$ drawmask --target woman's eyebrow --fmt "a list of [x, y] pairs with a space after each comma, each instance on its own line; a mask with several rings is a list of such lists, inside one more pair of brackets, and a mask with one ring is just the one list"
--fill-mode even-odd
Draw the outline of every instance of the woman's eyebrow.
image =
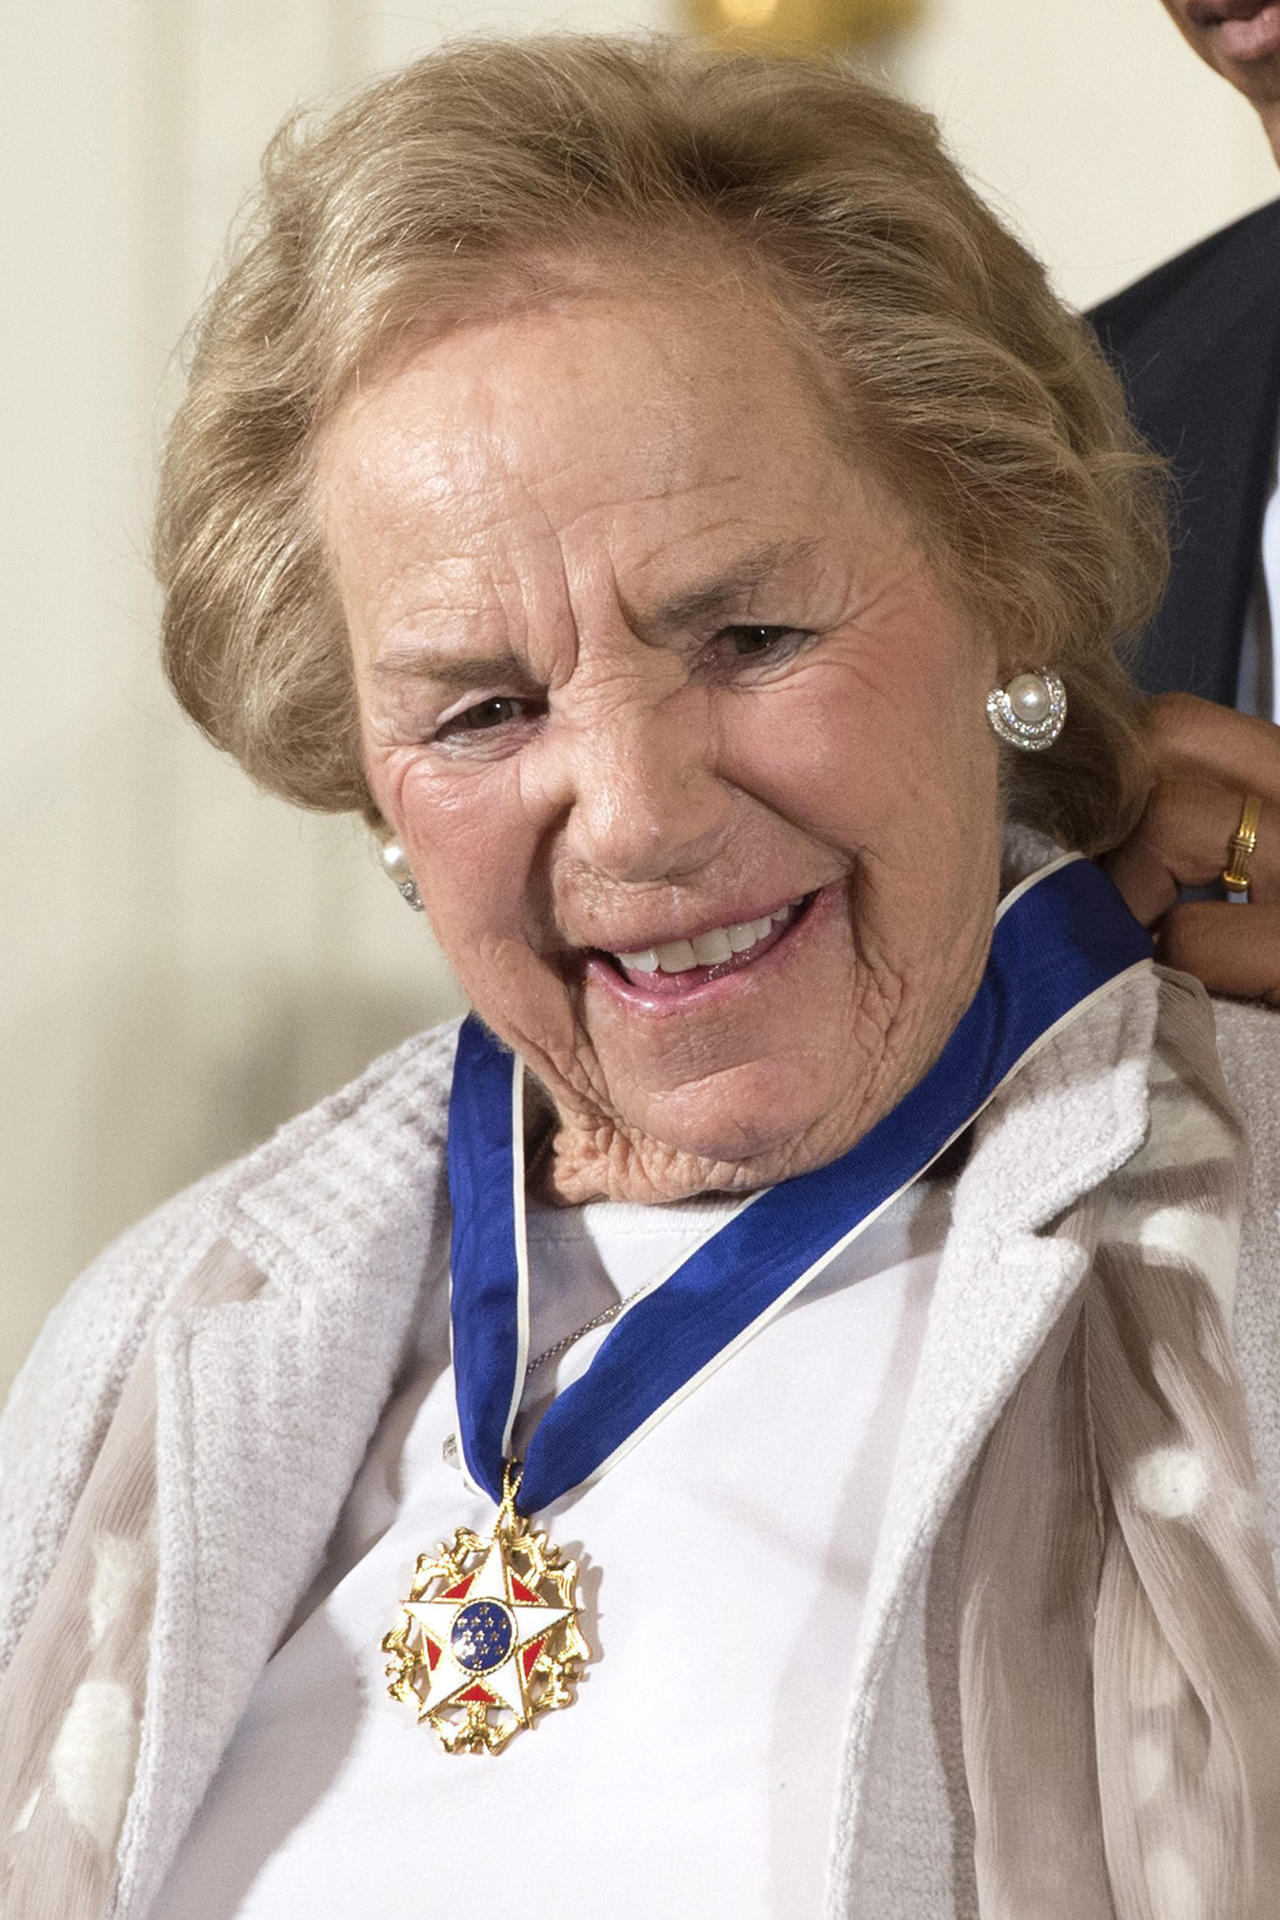
[[687, 626], [741, 606], [742, 601], [771, 575], [796, 561], [810, 557], [820, 544], [813, 537], [766, 543], [739, 557], [730, 567], [710, 579], [643, 611], [628, 609], [628, 617], [637, 632], [646, 637], [646, 630], [666, 630]]
[[429, 680], [451, 689], [479, 688], [499, 683], [523, 692], [536, 690], [536, 684], [526, 661], [509, 651], [481, 656], [460, 656], [451, 650], [417, 643], [411, 646], [393, 649], [374, 663], [373, 672], [377, 680]]

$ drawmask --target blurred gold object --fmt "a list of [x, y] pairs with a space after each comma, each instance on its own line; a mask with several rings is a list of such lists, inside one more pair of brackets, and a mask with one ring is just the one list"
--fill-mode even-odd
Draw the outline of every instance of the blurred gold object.
[[1235, 904], [1249, 904], [1251, 887], [1250, 860], [1256, 849], [1262, 801], [1258, 796], [1250, 794], [1245, 797], [1239, 824], [1231, 840], [1228, 863], [1220, 878], [1228, 901]]
[[922, 10], [921, 0], [688, 0], [690, 23], [694, 30], [726, 46], [763, 48], [773, 45], [844, 47], [871, 40], [916, 23]]

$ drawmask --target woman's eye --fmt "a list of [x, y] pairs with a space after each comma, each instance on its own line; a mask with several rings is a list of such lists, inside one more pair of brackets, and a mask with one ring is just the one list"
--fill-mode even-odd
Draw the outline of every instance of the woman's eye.
[[801, 630], [783, 626], [742, 624], [724, 629], [722, 636], [729, 644], [734, 655], [739, 658], [779, 657], [801, 645], [808, 635]]
[[460, 732], [475, 732], [495, 729], [523, 716], [530, 703], [512, 696], [495, 696], [477, 703], [453, 716], [439, 727], [439, 736], [443, 737]]
[[726, 631], [735, 652], [742, 657], [769, 651], [787, 630], [768, 626], [740, 626]]
[[459, 718], [466, 729], [477, 730], [497, 726], [517, 716], [520, 710], [520, 703], [513, 698], [495, 697], [467, 709]]

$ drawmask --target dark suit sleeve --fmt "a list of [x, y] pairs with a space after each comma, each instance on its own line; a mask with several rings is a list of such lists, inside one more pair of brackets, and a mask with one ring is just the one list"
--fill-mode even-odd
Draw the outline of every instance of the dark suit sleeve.
[[1280, 406], [1280, 204], [1278, 200], [1203, 241], [1095, 309], [1090, 316], [1103, 348], [1121, 373], [1138, 430], [1171, 465], [1175, 489], [1172, 572], [1164, 606], [1142, 640], [1136, 674], [1147, 692], [1183, 691], [1234, 704], [1242, 631], [1257, 569], [1260, 525], [1270, 480]]

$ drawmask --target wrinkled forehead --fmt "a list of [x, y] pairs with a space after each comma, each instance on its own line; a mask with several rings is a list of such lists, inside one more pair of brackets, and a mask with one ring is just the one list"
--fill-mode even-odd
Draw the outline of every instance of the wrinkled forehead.
[[625, 580], [628, 593], [676, 590], [682, 567], [730, 562], [736, 547], [807, 538], [858, 477], [836, 440], [831, 418], [767, 303], [737, 291], [720, 301], [711, 290], [573, 296], [451, 331], [384, 366], [350, 395], [325, 432], [318, 465], [318, 497], [325, 538], [346, 606], [383, 627], [418, 595], [456, 602], [504, 590], [527, 576], [606, 573]]

